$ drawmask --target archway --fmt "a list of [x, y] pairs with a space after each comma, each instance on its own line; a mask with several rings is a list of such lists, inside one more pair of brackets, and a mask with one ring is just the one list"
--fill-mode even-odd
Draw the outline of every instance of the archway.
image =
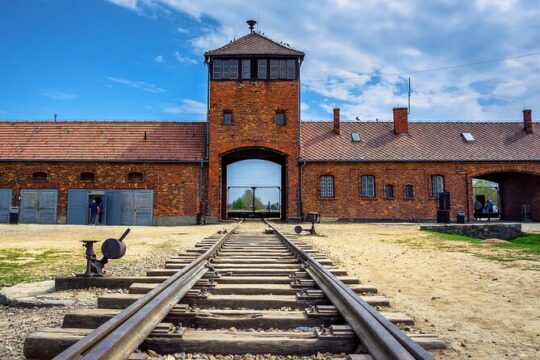
[[275, 218], [286, 219], [287, 200], [286, 177], [286, 155], [264, 148], [243, 148], [221, 155], [222, 181], [222, 194], [221, 213], [223, 219], [234, 218]]
[[494, 172], [478, 175], [473, 177], [473, 204], [477, 199], [487, 201], [490, 199], [494, 202], [498, 211], [501, 220], [510, 221], [540, 221], [540, 175], [524, 172], [504, 171], [502, 172]]

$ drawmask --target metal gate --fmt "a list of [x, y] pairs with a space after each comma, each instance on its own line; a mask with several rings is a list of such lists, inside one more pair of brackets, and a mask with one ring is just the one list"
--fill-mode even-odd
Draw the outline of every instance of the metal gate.
[[281, 218], [281, 188], [278, 186], [229, 186], [227, 189], [227, 214], [228, 218]]
[[8, 223], [9, 221], [9, 207], [11, 206], [12, 194], [12, 190], [10, 189], [0, 189], [0, 223]]
[[115, 190], [115, 191], [106, 191], [107, 201], [107, 210], [106, 215], [108, 224], [133, 225], [142, 225], [149, 226], [153, 224], [153, 190]]
[[22, 189], [21, 195], [20, 223], [22, 223], [54, 224], [56, 222], [57, 208], [57, 195], [58, 191], [55, 189]]

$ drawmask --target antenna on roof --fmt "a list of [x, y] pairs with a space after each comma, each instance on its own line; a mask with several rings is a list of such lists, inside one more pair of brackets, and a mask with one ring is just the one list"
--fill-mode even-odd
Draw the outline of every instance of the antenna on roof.
[[410, 114], [411, 112], [411, 80], [409, 76], [408, 81], [408, 110], [407, 114]]
[[54, 122], [58, 121], [57, 120], [57, 118], [58, 114], [54, 113]]
[[249, 29], [251, 33], [253, 32], [254, 28], [257, 23], [257, 21], [251, 19], [245, 22], [249, 25]]

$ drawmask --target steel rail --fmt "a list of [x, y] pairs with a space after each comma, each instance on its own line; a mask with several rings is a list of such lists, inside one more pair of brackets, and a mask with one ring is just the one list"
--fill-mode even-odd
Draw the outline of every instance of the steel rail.
[[206, 251], [189, 264], [177, 272], [155, 288], [99, 327], [55, 357], [54, 360], [94, 359], [127, 359], [182, 298], [208, 270], [208, 261], [220, 250], [224, 243], [243, 221], [239, 221], [228, 233], [224, 234]]
[[433, 356], [411, 339], [402, 331], [361, 298], [310, 255], [295, 244], [269, 222], [265, 220], [287, 247], [293, 251], [304, 264], [306, 272], [308, 273], [351, 326], [357, 335], [361, 343], [374, 359], [380, 360], [393, 359], [400, 359], [433, 360]]

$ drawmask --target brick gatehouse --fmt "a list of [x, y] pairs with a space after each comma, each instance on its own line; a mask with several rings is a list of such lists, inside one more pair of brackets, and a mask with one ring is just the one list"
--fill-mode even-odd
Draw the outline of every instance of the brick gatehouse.
[[335, 108], [332, 121], [311, 121], [300, 118], [300, 76], [304, 53], [252, 31], [240, 38], [205, 54], [205, 63], [208, 68], [208, 116], [205, 122], [12, 122], [0, 122], [0, 222], [8, 222], [9, 207], [18, 205], [20, 222], [84, 224], [88, 222], [88, 203], [94, 199], [103, 204], [105, 224], [170, 225], [227, 219], [227, 166], [241, 160], [252, 159], [267, 160], [281, 165], [280, 216], [285, 220], [297, 220], [310, 211], [320, 212], [323, 217], [359, 221], [405, 221], [435, 220], [437, 212], [437, 196], [442, 190], [450, 193], [453, 219], [457, 210], [464, 210], [469, 221], [473, 216], [474, 193], [473, 178], [496, 182], [501, 219], [520, 220], [525, 216], [540, 222], [540, 128], [532, 122], [531, 110], [523, 110], [523, 120], [515, 122], [409, 122], [407, 108], [396, 108], [390, 121], [364, 122], [340, 120], [340, 110]]

